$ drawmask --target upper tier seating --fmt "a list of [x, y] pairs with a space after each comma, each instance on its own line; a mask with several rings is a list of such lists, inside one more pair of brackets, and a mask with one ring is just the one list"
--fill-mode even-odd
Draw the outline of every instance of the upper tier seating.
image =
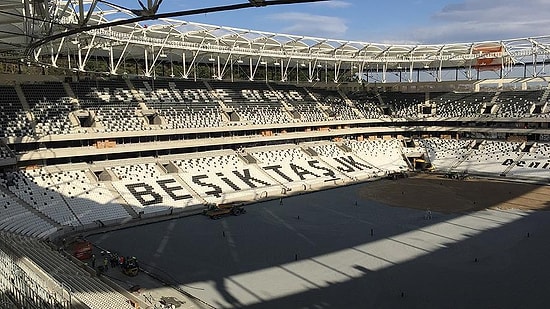
[[488, 92], [464, 93], [447, 92], [445, 93], [434, 93], [430, 94], [430, 100], [432, 103], [436, 103], [436, 116], [449, 118], [450, 117], [475, 117], [480, 116], [483, 104], [491, 102], [495, 94]]
[[132, 80], [132, 83], [136, 89], [138, 98], [146, 104], [148, 108], [156, 111], [165, 121], [164, 127], [172, 129], [196, 128], [209, 127], [218, 127], [222, 124], [221, 110], [216, 98], [215, 94], [208, 90], [203, 82], [188, 81], [182, 80], [164, 80], [160, 79], [152, 80], [143, 80]]
[[30, 122], [18, 96], [17, 92], [14, 86], [0, 85], [0, 137], [11, 137], [32, 136], [34, 132]]
[[333, 119], [338, 120], [345, 120], [358, 119], [360, 118], [355, 112], [352, 107], [347, 104], [337, 91], [331, 90], [327, 90], [316, 88], [309, 88], [310, 93], [327, 109], [325, 110], [329, 116]]
[[68, 134], [71, 130], [71, 124], [68, 117], [69, 113], [77, 109], [70, 101], [64, 88], [62, 82], [47, 82], [43, 84], [21, 84], [21, 88], [36, 122], [36, 126], [35, 130], [37, 134], [44, 135], [51, 135]]
[[275, 92], [269, 89], [269, 87], [264, 83], [210, 81], [209, 84], [215, 89], [218, 96], [226, 106], [234, 109], [240, 117], [240, 121], [256, 125], [271, 124], [279, 124], [288, 123], [290, 119], [289, 115], [284, 110], [284, 108]]
[[358, 91], [356, 92], [348, 93], [347, 95], [349, 99], [353, 102], [359, 111], [363, 114], [365, 118], [370, 119], [378, 119], [384, 117], [390, 117], [383, 114], [379, 107], [380, 102], [377, 95], [373, 93], [370, 93], [362, 91]]
[[127, 131], [143, 130], [147, 129], [143, 118], [138, 116], [137, 112], [140, 108], [138, 102], [134, 97], [125, 80], [97, 80], [91, 81], [85, 80], [77, 82], [71, 82], [70, 85], [78, 100], [81, 109], [93, 111], [96, 113], [96, 119], [101, 125], [103, 129], [96, 127], [96, 130], [102, 130], [106, 132]]
[[424, 103], [425, 99], [425, 93], [410, 93], [388, 92], [381, 92], [380, 96], [384, 104], [392, 106], [393, 112], [393, 117], [406, 118], [418, 118], [420, 113], [420, 104]]
[[287, 103], [293, 107], [296, 112], [300, 115], [300, 120], [304, 122], [314, 122], [325, 121], [328, 119], [327, 115], [323, 112], [318, 104], [309, 95], [303, 88], [292, 85], [272, 84], [273, 89], [283, 98], [283, 101]]
[[495, 101], [498, 104], [499, 108], [497, 111], [497, 117], [523, 117], [530, 116], [530, 111], [532, 107], [536, 104], [540, 103], [544, 92], [544, 90], [535, 90], [533, 91], [507, 91], [499, 93]]

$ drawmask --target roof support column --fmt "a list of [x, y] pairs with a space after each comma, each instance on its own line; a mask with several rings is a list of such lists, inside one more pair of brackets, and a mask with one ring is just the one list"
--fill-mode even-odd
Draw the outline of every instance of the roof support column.
[[113, 48], [112, 43], [109, 47], [109, 58], [110, 74], [115, 75], [116, 73], [115, 63], [114, 56]]
[[409, 68], [408, 81], [410, 83], [414, 82], [413, 81], [414, 66], [414, 62], [415, 61], [411, 60]]
[[253, 61], [251, 56], [249, 59], [249, 80], [252, 81], [254, 80], [254, 76]]
[[188, 79], [188, 73], [186, 59], [186, 55], [185, 51], [182, 51], [182, 66], [183, 72], [182, 76], [184, 79]]
[[233, 65], [234, 67], [233, 56], [231, 55], [229, 56], [230, 64], [230, 78], [233, 83], [234, 80], [234, 76]]
[[[535, 44], [534, 46], [533, 44], [532, 62], [533, 66], [533, 70], [532, 77], [536, 77], [538, 76], [537, 67], [537, 52]], [[505, 61], [501, 61], [502, 63]]]
[[340, 75], [341, 61], [338, 61], [334, 63], [334, 83], [338, 83], [339, 81]]
[[150, 77], [151, 76], [150, 73], [148, 59], [148, 52], [147, 47], [144, 47], [144, 54], [145, 70], [145, 75], [146, 77]]
[[309, 60], [308, 65], [308, 82], [311, 83], [313, 82], [313, 77], [315, 69], [311, 67], [313, 66], [312, 65], [311, 60]]
[[220, 80], [222, 79], [222, 75], [220, 59], [219, 53], [217, 56], [217, 72], [215, 72], [216, 78], [216, 79]]
[[84, 71], [84, 65], [83, 61], [82, 52], [80, 41], [79, 40], [77, 44], [78, 56], [78, 70], [80, 71]]

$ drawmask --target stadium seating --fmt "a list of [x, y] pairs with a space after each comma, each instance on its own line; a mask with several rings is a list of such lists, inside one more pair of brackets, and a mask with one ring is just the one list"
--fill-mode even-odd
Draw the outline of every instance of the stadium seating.
[[[544, 143], [537, 143], [531, 147], [529, 152], [518, 153], [517, 159], [506, 162], [506, 166], [510, 166], [510, 171], [506, 172], [506, 177], [513, 178], [530, 179], [548, 182], [550, 178], [549, 172], [550, 168], [550, 144]], [[508, 159], [514, 159], [512, 157]]]
[[330, 118], [336, 120], [347, 120], [358, 119], [360, 118], [354, 110], [352, 106], [348, 105], [342, 97], [337, 91], [329, 90], [325, 90], [317, 88], [309, 88], [310, 93], [320, 102], [323, 107]]
[[380, 169], [370, 165], [362, 160], [350, 151], [345, 151], [340, 145], [328, 142], [323, 142], [321, 143], [307, 143], [302, 145], [314, 151], [318, 156], [320, 160], [326, 163], [334, 170], [336, 170], [354, 180], [362, 180], [371, 178], [379, 175]]
[[497, 112], [497, 116], [506, 118], [513, 117], [517, 118], [530, 116], [531, 110], [536, 104], [540, 103], [543, 95], [544, 90], [535, 90], [533, 91], [507, 91], [499, 93], [495, 101], [498, 104], [499, 108]]
[[389, 116], [383, 114], [379, 107], [380, 101], [376, 94], [363, 91], [359, 91], [355, 92], [351, 92], [347, 94], [348, 98], [353, 102], [356, 107], [362, 114], [365, 118], [370, 119], [376, 119], [384, 117], [389, 118]]
[[51, 135], [70, 134], [72, 126], [69, 120], [69, 113], [75, 110], [75, 106], [71, 102], [61, 82], [47, 82], [43, 84], [21, 84], [21, 88], [25, 96], [28, 105], [36, 123], [35, 132], [39, 135]]
[[392, 107], [393, 113], [392, 117], [401, 118], [418, 118], [420, 115], [420, 104], [424, 103], [425, 99], [425, 93], [410, 93], [388, 92], [381, 92], [380, 96], [383, 103]]
[[0, 182], [16, 196], [23, 201], [54, 221], [63, 226], [70, 226], [74, 227], [80, 225], [79, 221], [60, 194], [51, 188], [54, 186], [54, 178], [49, 174], [39, 169], [34, 170], [28, 170], [8, 172], [4, 173], [1, 177]]
[[167, 174], [160, 169], [156, 163], [152, 162], [148, 163], [143, 163], [129, 164], [113, 166], [109, 168], [118, 178], [111, 182], [113, 186], [119, 193], [122, 197], [134, 210], [138, 214], [147, 216], [155, 213], [160, 214], [170, 212], [175, 208], [183, 208], [187, 206], [197, 205], [202, 203], [194, 198], [173, 175]]
[[272, 124], [280, 124], [289, 122], [289, 115], [284, 111], [284, 107], [278, 98], [273, 93], [265, 83], [221, 82], [223, 81], [210, 81], [209, 83], [214, 89], [226, 106], [233, 109], [238, 115], [239, 121], [255, 125]]
[[17, 137], [33, 135], [33, 131], [30, 120], [29, 120], [17, 93], [15, 86], [7, 85], [0, 85], [0, 131], [1, 137]]
[[71, 82], [70, 85], [78, 101], [80, 109], [91, 111], [95, 112], [96, 121], [101, 125], [94, 128], [100, 132], [110, 132], [129, 131], [146, 130], [147, 128], [143, 117], [138, 116], [137, 111], [141, 109], [137, 101], [131, 92], [127, 83], [123, 80], [85, 80], [77, 82]]
[[505, 160], [510, 158], [516, 160], [520, 151], [519, 148], [522, 143], [516, 142], [507, 142], [487, 140], [480, 144], [477, 149], [473, 149], [458, 166], [454, 167], [454, 170], [467, 173], [474, 173], [484, 175], [498, 176], [504, 173], [507, 167], [503, 164]]
[[483, 92], [469, 93], [464, 93], [446, 92], [444, 93], [432, 93], [430, 101], [436, 104], [436, 115], [440, 117], [450, 118], [453, 117], [475, 117], [481, 115], [483, 104], [490, 102], [494, 98], [494, 93]]
[[57, 229], [56, 227], [47, 221], [28, 210], [21, 203], [4, 193], [0, 193], [0, 230], [7, 231], [18, 234], [25, 235], [41, 239], [46, 239], [50, 234], [54, 233]]
[[159, 114], [165, 121], [160, 127], [174, 129], [213, 127], [217, 127], [222, 125], [222, 121], [221, 110], [214, 93], [208, 90], [203, 82], [172, 80], [171, 81], [159, 79], [155, 80], [137, 80], [132, 80], [133, 85], [136, 89], [136, 96], [150, 109]]
[[178, 159], [173, 159], [174, 164], [178, 166], [181, 171], [179, 175], [184, 181], [208, 203], [225, 203], [238, 201], [255, 200], [259, 198], [263, 198], [276, 193], [280, 193], [281, 189], [279, 185], [271, 178], [259, 169], [257, 165], [247, 163], [237, 154], [232, 151], [226, 151]]
[[300, 147], [293, 145], [286, 145], [286, 146], [255, 148], [247, 150], [258, 162], [258, 165], [278, 183], [283, 185], [286, 189], [297, 192], [309, 190], [313, 188], [320, 188], [332, 184], [344, 182], [342, 173], [317, 159], [310, 156]]
[[472, 141], [470, 140], [430, 138], [426, 139], [417, 139], [415, 140], [425, 151], [432, 165], [436, 170], [444, 172], [451, 170], [455, 166], [459, 164], [466, 156], [470, 152]]
[[385, 140], [377, 139], [375, 140], [366, 140], [362, 141], [350, 140], [345, 140], [345, 145], [349, 147], [358, 157], [367, 163], [378, 168], [386, 173], [399, 172], [407, 171], [409, 169], [408, 164], [403, 156], [401, 142], [396, 139]]
[[74, 263], [67, 259], [62, 255], [45, 244], [35, 239], [11, 234], [4, 233], [2, 236], [3, 241], [9, 243], [11, 248], [21, 256], [26, 256], [47, 273], [57, 282], [63, 282], [63, 285], [71, 290], [73, 298], [75, 297], [91, 309], [129, 309], [134, 308], [125, 297], [98, 277], [93, 277], [86, 271]]
[[304, 88], [286, 84], [272, 84], [272, 88], [282, 97], [284, 102], [288, 103], [292, 107], [299, 117], [295, 119], [305, 122], [314, 122], [325, 121], [328, 119], [328, 115], [323, 111], [316, 101], [312, 98], [310, 96]]

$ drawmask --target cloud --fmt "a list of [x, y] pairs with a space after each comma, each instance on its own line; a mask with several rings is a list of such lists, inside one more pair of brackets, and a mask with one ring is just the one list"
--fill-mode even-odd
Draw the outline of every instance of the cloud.
[[350, 2], [344, 1], [334, 0], [330, 0], [332, 1], [319, 2], [313, 3], [316, 5], [331, 8], [346, 8], [351, 6], [352, 5]]
[[403, 37], [412, 38], [423, 43], [462, 42], [508, 39], [549, 34], [548, 27], [550, 23], [550, 1], [544, 0], [525, 0], [521, 1], [507, 0], [464, 0], [460, 2], [447, 5], [431, 17], [431, 23], [429, 27], [418, 27], [407, 34], [403, 33]]
[[300, 35], [305, 35], [319, 37], [343, 37], [345, 34], [348, 28], [344, 19], [337, 17], [311, 14], [307, 13], [293, 12], [288, 13], [283, 13], [271, 15], [270, 18], [276, 20], [285, 25], [279, 32]]

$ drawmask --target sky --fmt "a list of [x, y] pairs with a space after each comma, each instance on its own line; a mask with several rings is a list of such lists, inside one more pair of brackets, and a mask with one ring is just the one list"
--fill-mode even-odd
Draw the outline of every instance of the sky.
[[[274, 6], [244, 9], [235, 11], [186, 16], [184, 20], [217, 25], [290, 34], [378, 43], [429, 44], [489, 41], [546, 35], [550, 35], [550, 0], [377, 0], [331, 0], [325, 2]], [[169, 12], [249, 2], [245, 0], [164, 0], [161, 5], [160, 12]], [[139, 8], [138, 0], [109, 0], [125, 7]]]

